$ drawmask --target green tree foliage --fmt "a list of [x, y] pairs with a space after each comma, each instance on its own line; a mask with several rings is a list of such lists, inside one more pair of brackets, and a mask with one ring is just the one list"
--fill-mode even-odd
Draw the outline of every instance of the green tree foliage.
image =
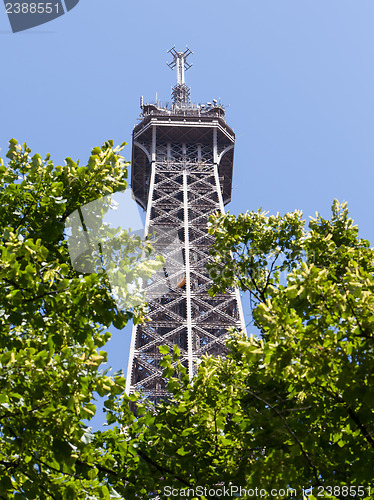
[[[111, 142], [93, 150], [86, 166], [80, 166], [68, 157], [64, 166], [55, 166], [48, 155], [44, 160], [37, 154], [31, 157], [29, 148], [11, 139], [7, 164], [0, 160], [0, 217], [1, 231], [0, 256], [0, 498], [48, 499], [109, 498], [110, 486], [106, 478], [114, 461], [108, 440], [92, 434], [83, 421], [91, 419], [97, 409], [92, 402], [94, 392], [105, 398], [109, 424], [117, 419], [117, 409], [123, 405], [125, 380], [120, 374], [112, 378], [99, 371], [99, 365], [106, 360], [106, 353], [99, 350], [111, 336], [105, 329], [112, 323], [121, 329], [131, 317], [139, 322], [144, 316], [144, 306], [119, 311], [112, 296], [106, 275], [102, 272], [82, 276], [72, 269], [64, 236], [64, 223], [67, 216], [79, 207], [103, 195], [126, 188], [127, 165], [119, 154], [123, 146], [114, 149]], [[134, 249], [141, 241], [122, 234]], [[120, 433], [117, 429], [108, 432], [109, 440]]]
[[132, 438], [139, 440], [138, 455], [148, 457], [145, 476], [158, 479], [147, 485], [163, 492], [166, 484], [177, 489], [236, 485], [246, 489], [264, 488], [270, 498], [271, 489], [294, 488], [298, 493], [291, 498], [302, 499], [302, 492], [313, 486], [313, 498], [372, 498], [374, 455], [374, 331], [374, 301], [373, 252], [368, 242], [358, 237], [358, 230], [349, 217], [346, 206], [334, 202], [331, 220], [326, 220], [317, 214], [306, 231], [300, 212], [269, 217], [262, 213], [249, 213], [236, 216], [217, 214], [211, 219], [210, 232], [216, 239], [210, 269], [216, 283], [211, 294], [234, 285], [251, 292], [254, 323], [262, 335], [248, 337], [234, 331], [229, 344], [232, 350], [226, 359], [204, 358], [191, 385], [183, 367], [174, 365], [178, 352], [164, 356], [165, 375], [170, 377], [169, 389], [174, 395], [174, 401], [160, 405], [154, 415], [146, 413], [128, 431]]
[[[313, 486], [311, 498], [372, 498], [374, 461], [374, 351], [373, 251], [367, 241], [360, 239], [345, 206], [334, 202], [331, 219], [326, 220], [317, 214], [306, 229], [300, 213], [296, 212], [282, 217], [253, 212], [237, 216], [217, 214], [210, 221], [210, 232], [216, 239], [209, 271], [215, 282], [211, 294], [235, 285], [250, 293], [254, 325], [261, 334], [248, 337], [234, 330], [229, 341], [230, 353], [226, 359], [203, 358], [192, 383], [178, 360], [178, 349], [160, 348], [164, 356], [162, 363], [172, 397], [151, 410], [140, 395], [125, 396], [123, 376], [110, 377], [99, 369], [106, 356], [100, 349], [110, 336], [104, 329], [112, 323], [121, 328], [133, 316], [137, 322], [144, 318], [144, 306], [118, 312], [104, 272], [82, 275], [72, 269], [63, 235], [65, 218], [80, 206], [110, 192], [125, 189], [127, 170], [118, 150], [109, 143], [93, 151], [87, 166], [81, 167], [68, 158], [65, 166], [54, 166], [48, 156], [44, 161], [12, 140], [7, 165], [0, 164], [0, 222], [2, 226], [0, 273], [0, 499], [94, 499], [181, 498], [189, 488], [188, 498], [216, 498], [226, 488], [226, 498], [238, 496], [231, 487], [264, 491], [270, 499], [272, 490], [294, 488], [296, 493], [286, 498], [301, 499], [304, 490]], [[92, 398], [95, 391], [105, 399], [108, 424], [117, 424], [104, 432], [92, 432], [82, 423], [96, 413]], [[137, 418], [130, 412], [129, 401], [137, 404]], [[242, 498], [257, 497], [243, 493]]]

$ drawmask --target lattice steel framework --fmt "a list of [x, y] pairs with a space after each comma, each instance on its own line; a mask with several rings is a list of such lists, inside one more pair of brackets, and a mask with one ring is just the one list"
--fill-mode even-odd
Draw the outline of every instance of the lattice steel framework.
[[[210, 215], [217, 211], [224, 211], [224, 205], [230, 201], [235, 133], [225, 124], [223, 107], [216, 104], [201, 105], [181, 103], [175, 98], [173, 106], [169, 108], [154, 104], [143, 105], [143, 119], [133, 132], [132, 189], [136, 200], [147, 212], [145, 232], [156, 234], [154, 246], [166, 259], [165, 270], [153, 276], [147, 292], [150, 310], [147, 323], [133, 327], [127, 378], [127, 393], [141, 390], [150, 402], [156, 402], [159, 398], [167, 396], [166, 382], [163, 378], [159, 362], [162, 356], [159, 351], [159, 345], [178, 345], [181, 351], [181, 360], [192, 378], [196, 367], [195, 361], [205, 354], [224, 357], [227, 353], [225, 342], [228, 328], [234, 326], [245, 329], [238, 290], [232, 289], [213, 298], [207, 293], [212, 283], [205, 266], [210, 258], [209, 251], [214, 240], [208, 233], [207, 222]], [[188, 49], [183, 53], [172, 53], [177, 61], [182, 55], [191, 53]], [[184, 76], [177, 84], [184, 85]], [[160, 289], [165, 291], [160, 297]]]

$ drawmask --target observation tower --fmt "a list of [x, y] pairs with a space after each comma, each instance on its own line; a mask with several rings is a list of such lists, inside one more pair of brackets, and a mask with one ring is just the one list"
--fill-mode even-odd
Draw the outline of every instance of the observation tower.
[[172, 58], [169, 67], [177, 70], [177, 82], [172, 91], [172, 102], [163, 106], [160, 102], [145, 104], [141, 98], [142, 119], [133, 132], [131, 188], [136, 201], [146, 212], [145, 235], [153, 233], [156, 253], [163, 255], [166, 261], [164, 269], [153, 276], [146, 290], [149, 307], [148, 322], [133, 327], [127, 377], [127, 394], [141, 391], [151, 403], [167, 396], [167, 382], [162, 376], [162, 369], [159, 364], [162, 357], [158, 346], [167, 345], [172, 349], [175, 344], [181, 349], [181, 362], [186, 367], [191, 379], [196, 369], [196, 362], [202, 355], [225, 356], [227, 352], [225, 341], [229, 327], [245, 329], [239, 293], [237, 289], [230, 289], [225, 293], [210, 297], [208, 291], [213, 284], [205, 267], [211, 258], [209, 251], [215, 239], [208, 234], [207, 222], [210, 215], [218, 211], [224, 212], [224, 207], [231, 199], [234, 146], [235, 134], [225, 121], [224, 107], [214, 99], [206, 104], [191, 103], [190, 91], [185, 82], [185, 72], [192, 66], [186, 61], [192, 53], [188, 48], [183, 52], [177, 52], [173, 47], [169, 52]]

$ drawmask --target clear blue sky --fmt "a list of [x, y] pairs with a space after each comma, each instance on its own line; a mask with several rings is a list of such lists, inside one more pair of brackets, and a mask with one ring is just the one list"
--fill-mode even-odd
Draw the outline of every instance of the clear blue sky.
[[[1, 156], [5, 156], [8, 140], [13, 137], [27, 142], [34, 152], [50, 153], [58, 164], [67, 156], [86, 161], [91, 148], [110, 138], [119, 143], [125, 140], [131, 145], [131, 133], [139, 115], [139, 97], [152, 102], [157, 92], [159, 100], [168, 101], [175, 76], [165, 63], [169, 59], [166, 51], [174, 45], [179, 49], [189, 46], [195, 53], [189, 59], [195, 66], [185, 74], [194, 102], [204, 102], [219, 97], [227, 107], [227, 121], [236, 133], [233, 200], [227, 208], [233, 214], [262, 207], [272, 213], [302, 209], [306, 218], [318, 211], [328, 218], [333, 199], [346, 200], [362, 236], [374, 242], [373, 208], [374, 152], [374, 0], [231, 0], [191, 0], [187, 2], [143, 0], [80, 0], [79, 4], [64, 16], [30, 31], [12, 34], [4, 8], [0, 5], [1, 76], [0, 137]], [[126, 368], [130, 334], [127, 330], [115, 334], [108, 348], [111, 366]], [[124, 155], [131, 158], [129, 145]]]

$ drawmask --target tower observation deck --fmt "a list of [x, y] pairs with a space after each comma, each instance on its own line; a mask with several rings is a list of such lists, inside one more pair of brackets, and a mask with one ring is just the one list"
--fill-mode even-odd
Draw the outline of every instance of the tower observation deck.
[[[208, 234], [208, 217], [215, 212], [224, 211], [224, 207], [231, 199], [234, 146], [235, 136], [233, 130], [226, 124], [224, 108], [216, 100], [203, 104], [190, 103], [190, 90], [185, 83], [184, 72], [192, 66], [186, 61], [191, 52], [188, 48], [183, 52], [177, 52], [174, 48], [169, 51], [173, 59], [169, 66], [177, 69], [177, 83], [172, 90], [172, 104], [163, 106], [159, 103], [144, 104], [141, 97], [142, 119], [133, 132], [131, 187], [137, 203], [147, 211], [145, 234], [155, 233], [154, 247], [157, 253], [162, 254], [166, 260], [163, 272], [156, 273], [151, 279], [147, 296], [150, 311], [147, 323], [133, 327], [127, 377], [127, 394], [140, 390], [152, 403], [167, 395], [167, 382], [162, 376], [163, 369], [158, 365], [162, 357], [158, 346], [168, 345], [172, 348], [176, 343], [181, 351], [181, 363], [186, 366], [191, 379], [196, 369], [195, 361], [203, 355], [225, 356], [227, 352], [225, 341], [229, 327], [245, 328], [238, 289], [230, 289], [225, 293], [210, 297], [207, 290], [213, 285], [205, 266], [211, 258], [209, 251], [215, 239]], [[160, 296], [160, 285], [165, 292]]]

